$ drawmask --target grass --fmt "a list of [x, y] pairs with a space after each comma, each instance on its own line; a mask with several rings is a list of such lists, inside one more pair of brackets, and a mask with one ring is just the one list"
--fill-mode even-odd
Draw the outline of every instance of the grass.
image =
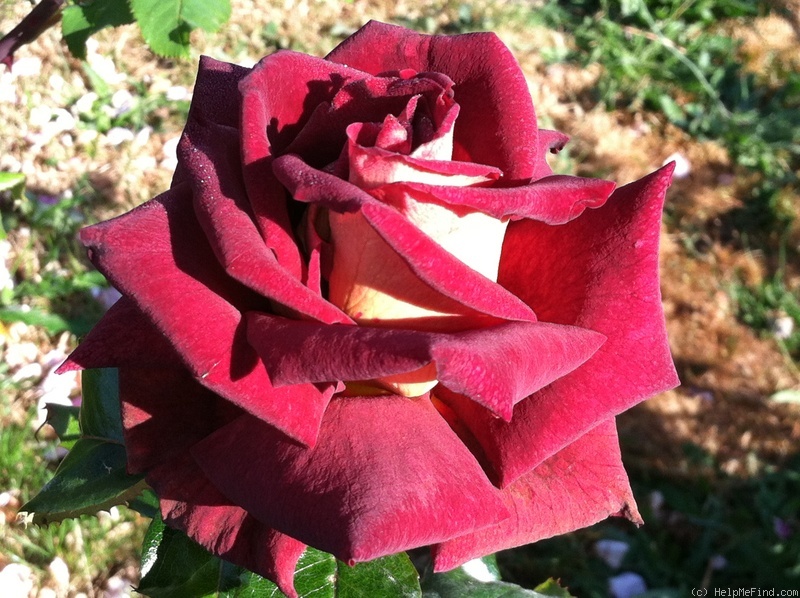
[[[544, 28], [564, 35], [568, 42], [537, 49], [548, 64], [586, 69], [599, 64], [603, 74], [577, 97], [565, 98], [579, 111], [605, 110], [627, 123], [637, 116], [655, 128], [654, 136], [675, 126], [693, 142], [719, 143], [729, 157], [737, 195], [737, 207], [692, 224], [691, 231], [679, 229], [680, 218], [667, 220], [667, 234], [685, 242], [679, 246], [682, 267], [715, 260], [722, 272], [726, 255], [746, 256], [758, 262], [761, 276], [747, 278], [726, 270], [706, 284], [731, 296], [738, 325], [758, 332], [764, 346], [777, 345], [788, 361], [800, 362], [800, 258], [797, 198], [800, 194], [800, 70], [770, 53], [766, 68], [754, 71], [729, 30], [780, 12], [775, 3], [734, 0], [642, 0], [509, 3], [499, 1], [486, 3], [433, 2], [409, 15], [395, 15], [395, 21], [426, 31], [458, 32], [501, 27], [526, 31]], [[500, 564], [506, 578], [533, 587], [554, 575], [579, 596], [608, 596], [608, 578], [622, 571], [638, 572], [659, 596], [685, 596], [692, 587], [797, 587], [800, 583], [800, 464], [794, 455], [766, 463], [756, 450], [744, 458], [747, 474], [733, 477], [722, 470], [718, 458], [696, 438], [684, 441], [684, 450], [676, 469], [637, 466], [630, 473], [647, 525], [639, 529], [616, 520], [500, 555]], [[24, 343], [36, 343], [40, 356], [60, 343], [71, 347], [103, 312], [92, 293], [106, 284], [89, 267], [76, 236], [81, 227], [124, 208], [147, 182], [120, 174], [116, 183], [131, 195], [121, 202], [109, 197], [86, 172], [55, 192], [32, 174], [26, 191], [0, 191], [1, 236], [13, 246], [10, 270], [15, 286], [0, 290], [0, 331], [5, 352]], [[14, 561], [32, 567], [41, 586], [50, 583], [47, 568], [56, 556], [65, 560], [78, 589], [99, 589], [110, 575], [136, 558], [144, 520], [121, 507], [118, 519], [86, 517], [59, 525], [26, 529], [6, 523], [0, 566]], [[91, 90], [98, 96], [88, 109], [76, 114], [75, 140], [85, 130], [98, 135], [74, 153], [134, 171], [131, 144], [108, 150], [104, 136], [117, 126], [137, 133], [147, 126], [157, 135], [175, 135], [185, 118], [188, 102], [169, 100], [143, 77], [126, 72], [124, 82], [110, 84], [89, 65], [60, 65], [62, 76], [76, 70], [82, 83], [65, 94], [67, 108]], [[21, 505], [51, 477], [55, 464], [44, 457], [56, 448], [56, 441], [33, 431], [38, 381], [12, 382], [16, 367], [1, 363], [0, 374], [0, 492], [9, 490]], [[274, 19], [259, 33], [258, 42], [266, 47], [303, 47], [307, 42]], [[613, 569], [592, 552], [599, 539], [620, 539], [630, 546], [620, 570]], [[599, 172], [607, 167], [568, 149], [555, 158], [557, 172], [574, 172], [582, 159]], [[194, 65], [161, 62], [148, 71], [163, 79], [188, 80]], [[114, 94], [124, 89], [132, 95], [130, 111], [111, 112]], [[63, 163], [45, 148], [36, 169], [55, 172]], [[778, 318], [790, 318], [795, 328], [785, 339], [773, 333]], [[332, 37], [355, 26], [355, 18], [325, 27]], [[250, 37], [233, 35], [233, 52], [249, 48]], [[623, 448], [630, 453], [642, 439], [625, 438]], [[687, 304], [708, 302], [708, 294], [686, 299]], [[653, 508], [650, 497], [663, 497], [663, 507]], [[777, 415], [759, 403], [766, 420]], [[694, 339], [673, 338], [676, 348]], [[665, 295], [677, 279], [665, 280]], [[684, 305], [675, 317], [690, 317]], [[694, 237], [704, 239], [700, 252]], [[153, 153], [160, 145], [139, 150]]]

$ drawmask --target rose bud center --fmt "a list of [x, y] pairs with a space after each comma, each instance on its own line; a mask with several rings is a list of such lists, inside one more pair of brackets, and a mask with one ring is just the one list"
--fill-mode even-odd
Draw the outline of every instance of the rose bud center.
[[[466, 328], [463, 308], [421, 281], [404, 260], [376, 231], [360, 212], [338, 213], [331, 211], [329, 215], [333, 265], [329, 280], [329, 300], [361, 325], [428, 330], [456, 330]], [[354, 123], [347, 128], [347, 145], [341, 157], [347, 161], [349, 182], [381, 199], [386, 197], [378, 191], [394, 183], [417, 183], [458, 187], [490, 184], [503, 174], [494, 167], [452, 160], [454, 126], [459, 110], [448, 85], [438, 93], [412, 96], [400, 115], [387, 114], [382, 123]], [[479, 212], [407, 193], [391, 203], [405, 218], [451, 254], [482, 275], [496, 283], [504, 234], [508, 223]], [[435, 364], [430, 364], [416, 371], [383, 378], [375, 382], [392, 392], [406, 396], [420, 396], [437, 384]]]

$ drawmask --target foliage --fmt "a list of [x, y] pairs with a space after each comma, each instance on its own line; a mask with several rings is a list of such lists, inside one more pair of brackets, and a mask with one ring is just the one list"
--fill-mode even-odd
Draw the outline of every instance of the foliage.
[[62, 33], [70, 50], [76, 57], [86, 58], [85, 43], [89, 36], [104, 28], [137, 22], [147, 43], [156, 54], [166, 57], [189, 57], [190, 35], [195, 28], [211, 32], [217, 31], [230, 17], [230, 0], [89, 0], [85, 2], [72, 4], [63, 12]]

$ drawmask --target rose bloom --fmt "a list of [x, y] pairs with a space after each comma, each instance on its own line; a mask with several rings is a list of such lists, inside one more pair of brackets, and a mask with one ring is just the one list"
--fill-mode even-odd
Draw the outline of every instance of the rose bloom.
[[638, 402], [677, 384], [665, 334], [658, 279], [658, 241], [662, 206], [671, 166], [618, 189], [609, 181], [553, 175], [545, 157], [568, 141], [561, 133], [539, 129], [525, 78], [508, 49], [491, 33], [433, 37], [372, 21], [322, 59], [280, 50], [250, 69], [202, 58], [187, 125], [178, 148], [179, 163], [170, 190], [126, 214], [81, 232], [91, 260], [123, 295], [72, 355], [63, 369], [118, 367], [129, 472], [143, 473], [159, 497], [163, 519], [217, 555], [272, 579], [292, 597], [294, 566], [307, 544], [352, 563], [430, 545], [436, 571], [449, 570], [471, 559], [592, 524], [614, 514], [641, 521], [621, 461], [614, 416]]

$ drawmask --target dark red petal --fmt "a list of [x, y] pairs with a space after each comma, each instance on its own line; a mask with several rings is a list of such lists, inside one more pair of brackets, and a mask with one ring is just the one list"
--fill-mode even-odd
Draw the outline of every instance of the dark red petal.
[[238, 565], [243, 566], [278, 583], [286, 594], [294, 595], [292, 581], [296, 562], [303, 550], [304, 545], [259, 523], [239, 507], [232, 505], [207, 479], [187, 452], [192, 446], [215, 430], [236, 419], [243, 412], [200, 385], [184, 370], [122, 368], [120, 372], [120, 394], [129, 473], [145, 472], [147, 481], [160, 497], [162, 513], [167, 524], [183, 531], [211, 552]]
[[59, 368], [57, 373], [88, 369], [120, 367], [134, 367], [139, 368], [181, 366], [180, 359], [165, 337], [135, 305], [130, 299], [122, 296], [106, 313]]
[[360, 211], [377, 233], [402, 259], [421, 281], [442, 295], [480, 313], [503, 319], [535, 321], [536, 316], [523, 302], [500, 286], [467, 266], [426, 235], [393, 208], [381, 203], [361, 189], [332, 175], [312, 168], [295, 156], [287, 155], [275, 160], [274, 167], [276, 175], [298, 201], [316, 203], [341, 213]]
[[263, 59], [239, 85], [242, 99], [241, 123], [240, 127], [245, 185], [257, 224], [268, 248], [274, 252], [278, 261], [299, 280], [302, 276], [302, 261], [292, 229], [287, 208], [285, 192], [272, 173], [271, 158], [284, 152], [318, 105], [331, 99], [340, 86], [347, 81], [365, 75], [349, 68], [295, 52], [279, 51]]
[[532, 219], [554, 225], [565, 223], [579, 216], [587, 208], [596, 208], [604, 204], [614, 189], [615, 183], [605, 180], [558, 175], [542, 178], [523, 186], [507, 188], [475, 187], [457, 187], [416, 183], [395, 183], [370, 190], [371, 194], [393, 205], [405, 201], [406, 196], [416, 201], [435, 201], [476, 210], [497, 218], [511, 217]]
[[211, 553], [237, 565], [242, 566], [275, 582], [288, 597], [297, 597], [293, 582], [296, 564], [305, 548], [304, 544], [263, 524], [238, 506], [232, 504], [209, 481], [189, 455], [185, 454], [158, 467], [147, 476], [147, 480], [159, 496], [163, 520], [168, 526], [181, 530]]
[[123, 294], [132, 299], [170, 341], [194, 376], [205, 386], [302, 442], [313, 443], [323, 412], [332, 393], [332, 388], [322, 390], [310, 385], [274, 390], [257, 354], [247, 343], [240, 308], [250, 310], [264, 304], [264, 300], [228, 277], [217, 262], [195, 218], [188, 189], [181, 185], [122, 216], [83, 230], [80, 234], [94, 264]]
[[[494, 167], [468, 162], [422, 159], [389, 151], [378, 147], [366, 147], [356, 144], [351, 140], [349, 144], [349, 157], [350, 181], [363, 188], [371, 188], [376, 186], [375, 181], [379, 184], [395, 181], [422, 180], [435, 180], [441, 184], [449, 184], [452, 179], [456, 185], [460, 178], [464, 185], [498, 179], [502, 173]], [[451, 188], [455, 194], [463, 185]]]
[[529, 219], [510, 224], [500, 268], [500, 282], [538, 311], [543, 321], [579, 326], [605, 334], [607, 341], [586, 364], [516, 405], [511, 423], [502, 422], [469, 400], [451, 405], [475, 436], [506, 486], [597, 425], [648, 397], [679, 384], [667, 343], [658, 276], [658, 246], [662, 205], [672, 170], [670, 166], [617, 190], [602, 208], [590, 211], [564, 225], [552, 227]]
[[536, 164], [544, 159], [537, 155], [537, 130], [535, 113], [525, 78], [511, 52], [493, 33], [479, 33], [451, 36], [429, 36], [412, 32], [404, 28], [371, 21], [331, 52], [326, 59], [377, 75], [385, 72], [412, 69], [418, 72], [436, 72], [445, 74], [454, 82], [455, 100], [462, 108], [455, 126], [453, 159], [498, 166], [509, 180], [528, 180], [534, 173]]
[[[189, 124], [196, 120], [215, 123], [220, 125], [238, 128], [241, 99], [238, 92], [238, 85], [241, 79], [249, 73], [250, 69], [225, 62], [221, 62], [207, 56], [201, 56], [191, 105], [187, 120]], [[173, 186], [188, 179], [183, 167], [179, 164], [173, 177]]]
[[621, 459], [614, 421], [610, 420], [602, 423], [524, 475], [502, 491], [503, 499], [512, 516], [499, 524], [443, 543], [433, 547], [434, 570], [438, 572], [452, 569], [471, 559], [589, 526], [611, 515], [622, 514], [637, 523], [641, 522]]
[[242, 179], [238, 131], [206, 122], [190, 122], [186, 128], [178, 150], [178, 155], [192, 185], [195, 213], [220, 262], [228, 275], [261, 294], [299, 313], [327, 323], [351, 321], [346, 315], [320, 295], [307, 287], [277, 260], [274, 253], [264, 243], [254, 223]]
[[538, 323], [513, 322], [467, 332], [443, 333], [337, 325], [325, 326], [275, 317], [267, 314], [248, 314], [248, 340], [258, 351], [274, 385], [375, 379], [416, 370], [431, 362], [435, 363], [439, 382], [454, 391], [464, 394], [506, 419], [510, 418], [515, 403], [584, 363], [604, 341], [602, 335], [583, 329]]
[[192, 452], [209, 479], [230, 499], [269, 526], [351, 563], [369, 560], [462, 535], [503, 520], [509, 515], [476, 461], [425, 398], [413, 400], [396, 397], [366, 397], [334, 400], [327, 410], [316, 448], [308, 449], [287, 441], [263, 422], [246, 415], [198, 444]]
[[409, 79], [394, 77], [372, 77], [357, 70], [358, 78], [343, 85], [330, 102], [320, 103], [289, 146], [285, 148], [285, 152], [301, 156], [305, 162], [320, 168], [335, 160], [347, 140], [346, 128], [353, 123], [380, 123], [389, 114], [397, 115], [402, 113], [415, 96], [423, 94], [441, 96], [446, 93], [451, 82], [442, 78], [423, 75]]

